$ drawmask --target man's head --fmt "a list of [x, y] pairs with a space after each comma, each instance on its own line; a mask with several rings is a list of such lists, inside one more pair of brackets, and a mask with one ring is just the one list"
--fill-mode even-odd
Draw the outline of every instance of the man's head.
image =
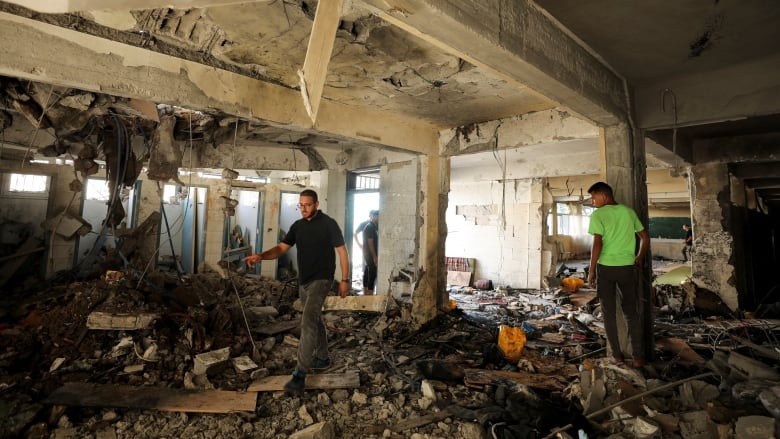
[[682, 228], [686, 231], [688, 231], [690, 229], [690, 225], [688, 224], [683, 224]]
[[317, 193], [314, 190], [306, 189], [299, 194], [299, 202], [298, 207], [300, 210], [302, 218], [309, 220], [313, 218], [317, 211], [319, 206], [318, 197]]
[[588, 189], [588, 193], [591, 195], [593, 204], [594, 207], [599, 208], [607, 204], [614, 202], [614, 197], [612, 189], [607, 183], [601, 182], [597, 182]]
[[369, 218], [372, 222], [377, 223], [378, 223], [379, 213], [379, 211], [377, 210], [371, 210], [369, 214]]

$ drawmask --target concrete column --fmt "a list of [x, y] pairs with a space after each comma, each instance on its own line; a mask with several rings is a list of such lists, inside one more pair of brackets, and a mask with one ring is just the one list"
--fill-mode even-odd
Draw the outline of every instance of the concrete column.
[[723, 163], [713, 162], [690, 167], [691, 178], [692, 219], [694, 234], [694, 254], [692, 260], [692, 276], [698, 286], [710, 290], [718, 295], [730, 309], [736, 310], [738, 306], [738, 298], [735, 268], [731, 260], [734, 254], [734, 237], [732, 233], [732, 224], [730, 200], [730, 183], [727, 164]]
[[422, 324], [435, 318], [439, 309], [444, 309], [448, 304], [448, 295], [446, 289], [445, 245], [447, 233], [446, 216], [445, 214], [448, 202], [450, 159], [436, 155], [428, 155], [421, 158], [421, 189], [423, 193], [419, 210], [423, 214], [420, 249], [424, 255], [421, 259], [422, 268], [420, 281], [412, 296], [413, 309], [412, 316], [417, 323]]
[[[626, 122], [603, 128], [603, 141], [605, 150], [606, 176], [607, 182], [613, 189], [616, 201], [633, 208], [647, 229], [648, 223], [648, 201], [646, 179], [646, 166], [644, 137], [640, 131], [633, 130]], [[652, 261], [651, 254], [648, 254], [645, 259], [641, 297], [645, 304], [643, 308], [643, 322], [645, 338], [644, 344], [646, 349], [642, 355], [646, 358], [651, 358], [653, 353], [652, 319], [650, 301], [650, 285]], [[631, 352], [630, 345], [627, 340], [627, 331], [621, 313], [618, 313], [618, 327], [621, 346], [624, 352]]]

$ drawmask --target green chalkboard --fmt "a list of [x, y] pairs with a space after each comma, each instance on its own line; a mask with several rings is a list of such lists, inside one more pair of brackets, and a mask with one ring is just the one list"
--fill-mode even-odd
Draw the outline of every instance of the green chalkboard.
[[649, 224], [648, 231], [652, 239], [653, 238], [658, 238], [677, 239], [684, 240], [686, 233], [682, 228], [683, 224], [690, 224], [690, 218], [684, 217], [657, 217], [649, 219]]

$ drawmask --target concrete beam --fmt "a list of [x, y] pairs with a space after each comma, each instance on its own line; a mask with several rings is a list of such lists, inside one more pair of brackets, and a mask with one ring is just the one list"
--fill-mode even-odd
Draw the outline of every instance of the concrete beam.
[[108, 2], [104, 0], [6, 0], [10, 2], [43, 13], [64, 13], [84, 11], [123, 10], [138, 10], [170, 7], [176, 9], [200, 8], [214, 6], [221, 6], [235, 4], [257, 2], [268, 2], [273, 0], [148, 0], [116, 0]]
[[766, 134], [760, 134], [696, 140], [693, 143], [693, 161], [697, 164], [712, 162], [726, 163], [780, 161], [780, 133], [770, 133]]
[[305, 107], [312, 122], [316, 122], [319, 107], [326, 78], [329, 63], [334, 45], [336, 32], [339, 25], [343, 0], [334, 0], [332, 1], [319, 3], [316, 11], [303, 68], [299, 73], [301, 84], [301, 91]]
[[636, 124], [643, 129], [671, 128], [674, 124], [674, 116], [667, 105], [667, 112], [662, 111], [661, 94], [666, 89], [673, 91], [677, 104], [677, 127], [696, 125], [780, 113], [780, 78], [777, 74], [780, 69], [780, 54], [775, 56], [734, 65], [703, 74], [699, 73], [671, 78], [637, 87], [635, 93]]
[[780, 167], [777, 162], [765, 162], [763, 163], [750, 163], [736, 164], [729, 167], [730, 173], [741, 179], [751, 179], [771, 177], [780, 177]]
[[186, 107], [197, 110], [230, 114], [249, 120], [267, 122], [293, 130], [310, 132], [314, 130], [338, 136], [366, 141], [426, 154], [437, 150], [438, 131], [433, 125], [399, 114], [391, 114], [372, 108], [352, 107], [330, 101], [322, 101], [317, 122], [313, 125], [304, 108], [298, 90], [259, 80], [185, 60], [6, 13], [0, 13], [0, 34], [4, 42], [0, 47], [0, 74], [44, 83]]
[[594, 139], [599, 137], [598, 127], [588, 122], [576, 117], [565, 111], [557, 110], [545, 110], [511, 118], [470, 125], [442, 131], [440, 132], [439, 146], [440, 154], [444, 156], [451, 156], [496, 150], [580, 139]]
[[600, 125], [612, 125], [624, 120], [627, 113], [624, 85], [621, 79], [574, 40], [529, 0], [365, 0], [370, 10], [384, 20], [405, 30], [427, 42], [467, 61], [519, 87], [527, 87], [560, 104], [564, 103], [572, 111]]

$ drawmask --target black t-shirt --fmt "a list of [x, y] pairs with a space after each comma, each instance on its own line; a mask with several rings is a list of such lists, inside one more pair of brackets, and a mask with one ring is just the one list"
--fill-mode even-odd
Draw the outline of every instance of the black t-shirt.
[[373, 239], [375, 246], [375, 251], [377, 251], [377, 257], [378, 255], [378, 225], [373, 222], [369, 222], [366, 226], [363, 231], [363, 251], [364, 261], [373, 265], [373, 260], [368, 243], [368, 239]]
[[688, 245], [692, 245], [692, 230], [690, 229], [686, 231], [686, 235], [685, 244]]
[[288, 233], [282, 242], [290, 246], [297, 245], [297, 258], [299, 274], [299, 281], [303, 284], [314, 280], [333, 279], [335, 271], [335, 265], [336, 257], [334, 248], [345, 245], [342, 232], [335, 220], [318, 210], [315, 216], [310, 221], [302, 218], [293, 223]]

